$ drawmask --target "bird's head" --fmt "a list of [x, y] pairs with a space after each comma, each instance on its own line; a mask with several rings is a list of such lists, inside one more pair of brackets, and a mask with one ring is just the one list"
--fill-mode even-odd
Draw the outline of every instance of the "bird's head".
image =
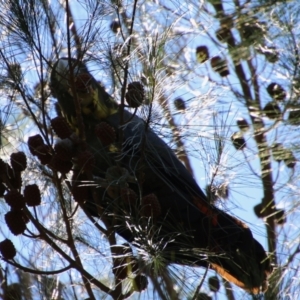
[[64, 116], [73, 128], [77, 129], [77, 114], [80, 113], [85, 120], [102, 120], [117, 112], [118, 105], [113, 99], [105, 90], [101, 84], [90, 74], [85, 64], [75, 59], [64, 58], [60, 58], [53, 66], [50, 78], [50, 84], [52, 95], [58, 99], [58, 103]]

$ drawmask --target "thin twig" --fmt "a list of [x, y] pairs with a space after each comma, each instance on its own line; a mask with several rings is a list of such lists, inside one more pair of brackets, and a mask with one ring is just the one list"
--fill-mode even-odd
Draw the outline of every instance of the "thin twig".
[[201, 288], [208, 273], [208, 271], [209, 267], [207, 267], [203, 276], [202, 277], [200, 282], [196, 289], [194, 294], [192, 298], [192, 300], [196, 300], [198, 296], [199, 292]]

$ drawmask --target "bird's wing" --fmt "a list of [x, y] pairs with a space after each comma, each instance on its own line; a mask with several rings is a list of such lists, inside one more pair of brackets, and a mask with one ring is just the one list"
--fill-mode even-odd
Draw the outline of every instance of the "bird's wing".
[[[171, 211], [177, 222], [183, 221], [183, 230], [187, 230], [192, 237], [192, 241], [188, 248], [208, 249], [216, 255], [207, 259], [212, 263], [212, 267], [224, 277], [245, 289], [249, 289], [255, 293], [259, 292], [259, 287], [266, 276], [264, 272], [269, 267], [264, 250], [258, 242], [254, 239], [250, 230], [244, 223], [210, 204], [207, 198], [191, 175], [164, 141], [148, 128], [143, 120], [125, 110], [123, 114], [124, 125], [120, 125], [120, 113], [109, 116], [106, 121], [118, 130], [121, 126], [123, 134], [123, 151], [119, 158], [133, 173], [139, 169], [139, 163], [144, 167], [146, 174], [145, 188], [147, 192], [156, 192], [162, 206], [166, 205]], [[183, 261], [189, 261], [188, 255], [183, 257]], [[196, 263], [197, 255], [191, 258]], [[202, 260], [198, 261], [199, 265], [203, 264]]]
[[[150, 129], [142, 119], [137, 116], [134, 116], [124, 109], [123, 113], [124, 125], [120, 125], [120, 113], [109, 116], [106, 120], [109, 124], [116, 128], [122, 128], [123, 134], [123, 151], [120, 157], [121, 161], [123, 157], [139, 157], [139, 162], [151, 170], [151, 173], [155, 174], [160, 179], [161, 183], [167, 185], [172, 190], [178, 192], [183, 191], [199, 197], [204, 201], [208, 203], [207, 198], [194, 179], [167, 144]], [[132, 161], [130, 166], [133, 172], [136, 166], [133, 165], [135, 161]], [[125, 120], [129, 120], [128, 124]]]
[[[154, 228], [159, 227], [158, 238], [162, 240], [169, 234], [173, 237], [174, 242], [162, 247], [163, 252], [170, 250], [175, 244], [175, 260], [170, 259], [169, 262], [177, 262], [190, 265], [206, 265], [203, 261], [205, 250], [207, 251], [206, 259], [207, 263], [224, 277], [240, 286], [257, 294], [264, 283], [270, 271], [269, 261], [261, 245], [254, 239], [250, 230], [245, 224], [210, 204], [207, 198], [191, 175], [163, 140], [150, 130], [143, 120], [125, 110], [117, 111], [116, 103], [105, 91], [88, 72], [87, 67], [79, 65], [77, 79], [91, 79], [91, 83], [87, 87], [92, 93], [85, 92], [81, 95], [81, 113], [85, 126], [86, 141], [96, 156], [96, 167], [103, 175], [111, 164], [121, 165], [135, 177], [142, 196], [153, 193], [157, 196], [162, 207], [162, 215]], [[63, 71], [62, 75], [54, 70], [52, 78], [54, 96], [57, 97], [64, 114], [76, 129], [77, 124], [73, 96], [77, 91], [68, 88], [68, 78], [64, 81], [64, 71], [68, 77], [69, 71], [65, 60], [60, 60], [57, 64], [58, 70]], [[117, 221], [115, 212], [118, 205], [117, 199], [107, 197], [106, 206], [107, 204], [105, 218], [109, 218], [116, 231], [130, 242], [136, 237], [124, 224], [128, 215], [128, 222], [136, 218], [136, 227], [140, 226], [140, 215], [133, 209], [132, 214], [127, 214], [122, 209], [117, 212], [121, 215]], [[98, 143], [93, 130], [98, 121], [106, 121], [120, 133], [119, 138], [115, 143], [123, 146], [114, 153], [109, 153]], [[85, 202], [87, 206], [96, 216], [99, 212], [93, 196]]]
[[[189, 223], [198, 222], [201, 227], [200, 219], [204, 216], [210, 217], [215, 226], [218, 218], [223, 220], [223, 231], [227, 230], [232, 239], [234, 235], [233, 230], [239, 234], [245, 227], [240, 226], [243, 222], [237, 220], [210, 204], [207, 198], [192, 176], [166, 143], [147, 127], [145, 122], [140, 118], [124, 110], [123, 113], [124, 125], [120, 125], [120, 113], [114, 114], [108, 117], [106, 121], [117, 130], [121, 127], [123, 134], [123, 147], [122, 152], [117, 159], [134, 174], [140, 172], [145, 172], [144, 177], [143, 193], [154, 193], [161, 199], [162, 205], [173, 209], [174, 214], [185, 218], [183, 219]], [[125, 120], [129, 120], [127, 124]]]

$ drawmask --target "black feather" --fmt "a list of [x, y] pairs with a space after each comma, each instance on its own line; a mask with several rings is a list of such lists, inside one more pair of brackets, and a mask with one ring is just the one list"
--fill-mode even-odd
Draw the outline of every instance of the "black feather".
[[[127, 206], [117, 197], [111, 197], [108, 187], [97, 188], [99, 198], [90, 197], [85, 205], [92, 215], [99, 217], [99, 206], [107, 221], [109, 220], [117, 233], [130, 242], [150, 252], [154, 250], [162, 256], [166, 263], [176, 263], [194, 266], [209, 266], [217, 271], [228, 280], [253, 293], [258, 293], [266, 284], [267, 277], [271, 271], [270, 263], [263, 248], [253, 237], [249, 228], [242, 222], [210, 204], [206, 196], [187, 170], [164, 141], [157, 136], [145, 123], [142, 119], [120, 108], [118, 112], [108, 116], [103, 120], [99, 120], [83, 115], [84, 122], [86, 127], [85, 135], [88, 146], [95, 156], [96, 164], [92, 175], [105, 178], [108, 168], [115, 166], [121, 167], [128, 171], [131, 179], [125, 180], [125, 185], [134, 190], [140, 199], [135, 205]], [[94, 127], [101, 121], [105, 121], [115, 129], [118, 137], [112, 147], [104, 147], [94, 134]], [[140, 215], [140, 202], [143, 196], [154, 194], [157, 198], [161, 207], [161, 214], [157, 218], [150, 220]], [[55, 96], [58, 100], [64, 115], [74, 114], [74, 109], [69, 109], [73, 104], [73, 98], [52, 74], [51, 78]], [[99, 96], [105, 90], [99, 84]], [[78, 69], [86, 72], [87, 68], [83, 67]], [[118, 184], [121, 189], [124, 182]]]

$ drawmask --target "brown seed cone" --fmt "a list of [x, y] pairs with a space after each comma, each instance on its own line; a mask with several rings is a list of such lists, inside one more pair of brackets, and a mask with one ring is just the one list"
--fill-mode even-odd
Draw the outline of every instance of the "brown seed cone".
[[148, 195], [143, 197], [141, 202], [141, 215], [145, 217], [150, 217], [157, 218], [161, 213], [161, 206], [155, 194], [150, 194]]
[[67, 122], [64, 117], [59, 116], [57, 117], [52, 119], [51, 121], [51, 125], [54, 131], [57, 135], [58, 137], [62, 139], [69, 138], [70, 136], [73, 132], [70, 126]]
[[39, 159], [41, 163], [41, 164], [45, 165], [49, 163], [51, 163], [50, 162], [52, 158], [51, 148], [47, 145], [43, 144], [36, 148], [35, 153], [37, 154], [35, 154]]
[[95, 158], [93, 154], [88, 150], [86, 150], [81, 152], [80, 152], [77, 157], [77, 163], [79, 167], [83, 171], [87, 172], [91, 172], [93, 169], [95, 165]]
[[138, 91], [142, 93], [144, 92], [144, 88], [142, 83], [138, 81], [134, 81], [136, 82], [132, 82], [128, 84], [128, 90], [134, 90]]
[[299, 126], [300, 124], [300, 106], [298, 109], [290, 111], [288, 119], [288, 123], [291, 125]]
[[275, 160], [279, 162], [280, 161], [282, 160], [288, 168], [294, 168], [296, 164], [297, 159], [295, 157], [293, 153], [290, 149], [285, 148], [280, 144], [277, 144], [273, 145], [273, 156]]
[[255, 215], [259, 218], [264, 218], [266, 215], [265, 211], [263, 209], [263, 205], [260, 203], [254, 206], [254, 211]]
[[137, 195], [134, 190], [133, 190], [129, 188], [121, 188], [121, 197], [122, 201], [123, 201], [127, 204], [135, 204], [137, 200]]
[[233, 143], [233, 145], [236, 149], [237, 150], [241, 150], [245, 148], [246, 146], [246, 142], [243, 136], [240, 132], [238, 132], [234, 133], [231, 137], [231, 139]]
[[40, 191], [37, 185], [35, 184], [31, 184], [33, 185], [27, 185], [24, 190], [24, 198], [27, 205], [27, 206], [31, 207], [40, 205], [41, 203], [41, 196]]
[[8, 227], [13, 234], [16, 235], [22, 234], [26, 229], [26, 223], [24, 219], [24, 215], [22, 211], [20, 210], [12, 210], [5, 214], [5, 220]]
[[274, 82], [272, 82], [272, 83], [268, 85], [267, 90], [269, 94], [274, 100], [279, 101], [283, 101], [286, 97], [286, 93], [282, 86]]
[[135, 92], [137, 91], [132, 90], [130, 91], [129, 91], [125, 94], [125, 98], [127, 103], [129, 107], [136, 108], [140, 106], [141, 106], [140, 98], [139, 93]]
[[285, 149], [281, 143], [276, 143], [272, 145], [272, 153], [273, 159], [279, 163], [280, 162], [285, 158]]
[[89, 194], [89, 187], [85, 185], [87, 180], [87, 178], [86, 174], [82, 173], [77, 172], [79, 171], [74, 171], [72, 178], [72, 187], [71, 192], [76, 202], [83, 203], [88, 200]]
[[144, 89], [143, 85], [139, 82], [133, 82], [128, 85], [128, 91], [125, 96], [127, 102], [130, 107], [136, 108], [140, 106], [143, 102], [145, 97]]
[[245, 132], [249, 130], [250, 127], [246, 119], [242, 118], [241, 118], [237, 120], [237, 125], [241, 131]]
[[24, 152], [18, 152], [16, 153], [12, 153], [10, 157], [11, 163], [11, 165], [14, 171], [21, 172], [25, 170], [27, 166], [26, 156]]
[[219, 291], [220, 287], [220, 282], [217, 276], [211, 276], [213, 277], [209, 277], [208, 281], [210, 290], [215, 293]]
[[271, 46], [269, 47], [265, 47], [261, 46], [256, 48], [257, 52], [265, 56], [266, 60], [271, 63], [274, 63], [278, 61], [279, 59], [279, 53], [276, 47]]
[[225, 77], [229, 75], [230, 74], [228, 69], [226, 60], [222, 59], [220, 56], [216, 56], [212, 58], [211, 59], [211, 66], [214, 71], [219, 73], [222, 77]]
[[174, 106], [175, 106], [177, 110], [183, 111], [187, 108], [186, 107], [184, 100], [182, 98], [178, 98], [174, 100]]
[[219, 41], [224, 43], [228, 41], [227, 40], [230, 38], [231, 32], [230, 34], [230, 29], [225, 27], [220, 27], [216, 32], [216, 37], [217, 37]]
[[148, 284], [148, 280], [146, 276], [141, 274], [138, 274], [134, 279], [134, 287], [135, 291], [140, 292], [141, 292], [147, 288]]
[[117, 20], [113, 20], [115, 21], [112, 21], [110, 25], [110, 29], [115, 33], [119, 33], [117, 32], [119, 31], [121, 26], [119, 21]]
[[14, 258], [16, 254], [16, 250], [13, 243], [8, 239], [3, 240], [5, 241], [0, 242], [0, 252], [4, 259], [8, 259], [6, 260], [12, 259]]
[[55, 144], [54, 149], [58, 157], [62, 160], [67, 161], [71, 161], [75, 151], [73, 142], [69, 139], [65, 139], [59, 141]]
[[107, 146], [115, 142], [116, 138], [116, 133], [114, 128], [107, 123], [106, 122], [102, 122], [98, 124], [97, 124], [95, 128], [95, 133], [101, 142], [103, 146]]
[[5, 200], [8, 205], [13, 209], [18, 210], [22, 209], [25, 205], [25, 201], [23, 195], [22, 196], [19, 192], [12, 190], [14, 191], [8, 191], [4, 197]]
[[266, 116], [270, 119], [277, 119], [281, 116], [281, 112], [280, 107], [276, 104], [278, 103], [272, 102], [268, 102], [264, 108], [263, 110]]
[[209, 52], [207, 47], [205, 46], [198, 46], [196, 49], [196, 54], [197, 60], [200, 62], [198, 63], [203, 63], [209, 59]]
[[65, 161], [61, 160], [57, 154], [56, 154], [54, 155], [53, 155], [51, 160], [49, 163], [49, 167], [50, 167], [55, 170], [61, 173], [65, 174], [71, 171], [73, 165], [71, 161]]
[[44, 145], [44, 142], [42, 137], [40, 136], [42, 135], [37, 134], [37, 135], [29, 137], [28, 141], [27, 143], [30, 151], [33, 155], [37, 155], [36, 152], [36, 148], [38, 148], [40, 146]]

